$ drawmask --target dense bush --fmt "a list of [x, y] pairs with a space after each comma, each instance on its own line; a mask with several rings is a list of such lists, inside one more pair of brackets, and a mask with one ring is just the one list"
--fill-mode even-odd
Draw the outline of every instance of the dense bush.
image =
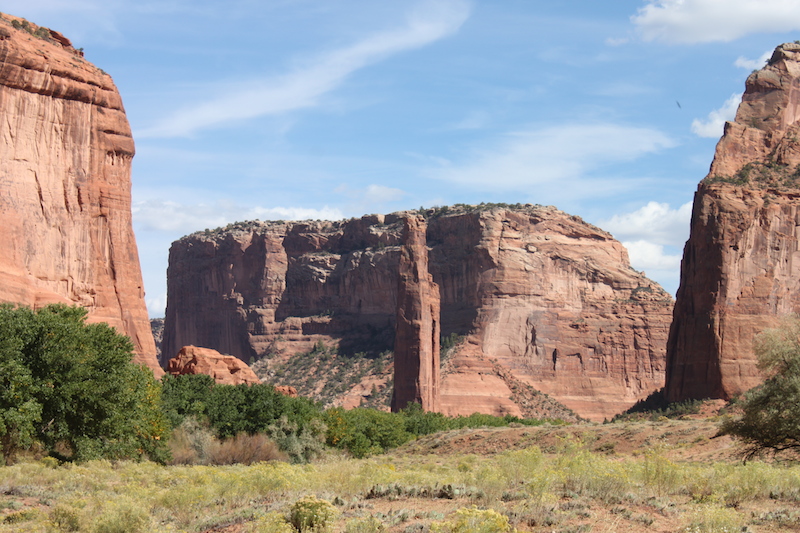
[[150, 370], [132, 363], [132, 342], [104, 323], [86, 324], [86, 309], [53, 304], [37, 311], [3, 304], [0, 308], [0, 444], [4, 458], [8, 462], [18, 451], [29, 448], [36, 440], [50, 453], [69, 460], [86, 460], [96, 458], [125, 458], [148, 457], [162, 463], [169, 456], [165, 441], [167, 424], [162, 411], [160, 389]]
[[622, 413], [616, 415], [612, 418], [612, 422], [627, 420], [640, 420], [644, 419], [655, 421], [663, 417], [670, 418], [681, 418], [685, 416], [699, 413], [703, 401], [690, 399], [679, 402], [670, 402], [667, 400], [664, 388], [653, 392], [645, 398], [636, 402], [634, 405]]
[[260, 434], [266, 435], [273, 441], [295, 462], [305, 462], [322, 453], [324, 434], [321, 409], [311, 400], [304, 398], [292, 398], [277, 392], [273, 386], [265, 384], [249, 385], [216, 385], [208, 375], [185, 375], [181, 376], [165, 376], [162, 381], [165, 410], [168, 418], [174, 427], [179, 427], [187, 419], [191, 418], [208, 427], [218, 439], [231, 439], [242, 433], [253, 436]]
[[329, 445], [347, 450], [355, 457], [359, 458], [383, 452], [390, 448], [396, 447], [408, 441], [413, 436], [405, 430], [404, 416], [401, 414], [384, 412], [371, 409], [359, 408], [348, 410], [341, 408], [333, 408], [326, 411], [324, 419], [327, 428], [326, 441]]
[[[324, 421], [327, 427], [326, 440], [328, 445], [348, 450], [355, 457], [364, 457], [380, 453], [403, 444], [416, 437], [453, 429], [484, 427], [502, 427], [514, 423], [525, 425], [541, 425], [548, 421], [533, 419], [522, 419], [509, 415], [502, 417], [476, 413], [468, 416], [448, 417], [440, 413], [424, 411], [419, 404], [414, 403], [399, 412], [391, 413], [362, 408], [349, 410], [334, 408], [325, 411]], [[555, 423], [559, 421], [549, 421]]]
[[766, 331], [755, 338], [755, 352], [758, 359], [758, 368], [768, 377], [763, 384], [747, 392], [740, 404], [743, 411], [741, 418], [724, 420], [720, 432], [740, 438], [747, 444], [747, 458], [769, 449], [775, 452], [790, 450], [800, 450], [800, 317], [794, 316], [784, 319], [780, 328]]

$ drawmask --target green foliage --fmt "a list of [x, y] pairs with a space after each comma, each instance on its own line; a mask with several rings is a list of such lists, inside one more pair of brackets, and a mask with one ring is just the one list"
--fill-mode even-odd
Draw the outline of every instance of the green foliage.
[[[767, 162], [754, 161], [743, 165], [734, 176], [725, 176], [717, 175], [707, 177], [703, 182], [710, 183], [729, 183], [738, 186], [746, 185], [756, 188], [774, 187], [783, 188], [796, 188], [800, 186], [800, 165], [793, 169], [788, 166], [769, 159]], [[752, 124], [753, 127], [758, 127], [758, 124]]]
[[329, 445], [348, 450], [354, 457], [361, 458], [380, 453], [406, 442], [413, 436], [405, 430], [402, 415], [369, 409], [359, 408], [348, 410], [340, 408], [332, 408], [325, 412], [324, 421], [327, 426], [326, 441]]
[[69, 454], [65, 459], [82, 461], [95, 458], [126, 458], [147, 457], [163, 463], [168, 456], [165, 441], [167, 426], [161, 408], [161, 390], [148, 369], [132, 364], [132, 343], [106, 324], [85, 324], [86, 312], [83, 308], [51, 305], [37, 311], [5, 305], [0, 307], [0, 365], [3, 387], [0, 393], [0, 443], [7, 461], [18, 451], [30, 446], [35, 437], [53, 455], [57, 447], [65, 447]]
[[[322, 410], [313, 402], [303, 397], [293, 398], [280, 394], [269, 384], [247, 385], [216, 385], [208, 375], [185, 375], [181, 376], [167, 376], [163, 377], [164, 401], [167, 416], [175, 428], [187, 420], [195, 420], [209, 427], [220, 440], [231, 439], [240, 434], [254, 435], [261, 434], [268, 435], [293, 462], [306, 462], [322, 453], [325, 430], [320, 420]], [[177, 434], [186, 442], [179, 448], [187, 451], [187, 461], [191, 462], [192, 448], [202, 457], [200, 450], [208, 439], [193, 440], [192, 435], [202, 436], [202, 432], [195, 428], [187, 428], [192, 430]]]
[[653, 392], [644, 399], [638, 401], [628, 409], [622, 413], [616, 415], [612, 418], [612, 422], [627, 420], [639, 420], [646, 419], [652, 421], [656, 421], [663, 417], [676, 419], [687, 415], [699, 413], [703, 400], [688, 400], [670, 403], [667, 399], [663, 388]]
[[764, 331], [756, 337], [754, 349], [758, 360], [758, 367], [768, 377], [763, 384], [747, 392], [740, 404], [744, 414], [738, 418], [731, 418], [724, 420], [721, 426], [721, 433], [733, 435], [747, 443], [746, 457], [750, 458], [766, 450], [777, 452], [800, 449], [800, 317], [792, 316], [783, 320], [779, 328]]
[[290, 512], [290, 522], [299, 533], [324, 533], [333, 530], [334, 521], [339, 514], [337, 510], [330, 502], [311, 496], [307, 496], [295, 502], [292, 506]]
[[173, 376], [166, 373], [162, 378], [162, 392], [164, 413], [173, 428], [180, 426], [186, 417], [193, 417], [202, 421], [206, 415], [206, 405], [211, 391], [215, 384], [211, 376], [204, 374]]
[[403, 444], [416, 437], [453, 429], [484, 427], [503, 427], [513, 423], [530, 426], [542, 424], [546, 421], [534, 419], [522, 419], [508, 415], [501, 417], [476, 413], [469, 416], [448, 417], [440, 413], [425, 412], [418, 403], [412, 403], [398, 413], [392, 413], [361, 408], [349, 410], [339, 408], [328, 409], [323, 416], [327, 427], [326, 440], [328, 445], [348, 450], [354, 457], [360, 458], [381, 453]]

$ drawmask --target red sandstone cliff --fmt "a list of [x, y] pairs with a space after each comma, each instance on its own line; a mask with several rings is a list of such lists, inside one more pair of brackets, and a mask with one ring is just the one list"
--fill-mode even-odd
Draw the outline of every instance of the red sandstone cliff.
[[137, 362], [144, 363], [161, 376], [147, 314], [137, 250], [131, 225], [130, 166], [135, 149], [120, 96], [110, 77], [84, 59], [63, 36], [3, 14], [0, 29], [0, 155], [0, 300], [35, 307], [57, 302], [81, 305], [89, 310], [89, 322], [105, 321], [134, 340]]
[[797, 246], [800, 222], [800, 47], [796, 43], [778, 46], [766, 67], [748, 76], [744, 97], [733, 122], [727, 123], [708, 176], [701, 182], [695, 195], [690, 236], [685, 248], [681, 271], [681, 278], [668, 345], [666, 392], [670, 401], [692, 398], [729, 398], [761, 383], [752, 348], [753, 337], [763, 329], [776, 326], [781, 315], [800, 311], [800, 251]]
[[403, 220], [403, 242], [399, 262], [399, 275], [394, 350], [394, 380], [391, 407], [394, 412], [403, 409], [411, 403], [419, 403], [425, 411], [439, 412], [440, 364], [440, 300], [439, 289], [429, 271], [425, 220], [420, 216], [409, 216]]
[[[534, 402], [536, 389], [547, 393], [583, 416], [601, 420], [623, 410], [663, 385], [666, 341], [673, 301], [659, 286], [631, 268], [625, 248], [604, 231], [551, 207], [531, 206], [514, 207], [466, 206], [427, 211], [428, 268], [441, 292], [441, 333], [462, 335], [464, 340], [449, 356], [441, 378], [440, 410], [449, 414], [488, 413], [545, 416]], [[402, 214], [369, 216], [344, 222], [242, 223], [208, 233], [197, 233], [172, 243], [168, 273], [168, 297], [163, 356], [172, 357], [185, 343], [208, 346], [244, 359], [263, 357], [270, 372], [280, 373], [283, 364], [294, 358], [310, 369], [319, 367], [300, 359], [313, 349], [321, 357], [330, 357], [329, 346], [337, 346], [343, 365], [359, 354], [371, 357], [392, 348], [397, 304], [397, 282], [402, 240]], [[379, 382], [347, 385], [334, 402], [356, 405]], [[305, 377], [314, 384], [327, 378], [312, 372]], [[357, 398], [348, 399], [352, 390], [359, 390]]]

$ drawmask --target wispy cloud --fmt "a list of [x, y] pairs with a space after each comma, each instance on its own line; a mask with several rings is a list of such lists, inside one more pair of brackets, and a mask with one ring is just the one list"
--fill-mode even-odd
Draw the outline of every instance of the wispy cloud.
[[648, 4], [640, 9], [631, 19], [643, 39], [647, 41], [660, 41], [671, 43], [691, 44], [707, 42], [728, 42], [752, 33], [772, 33], [793, 31], [800, 29], [800, 3], [794, 0], [648, 0]]
[[134, 222], [137, 227], [145, 230], [185, 234], [208, 228], [216, 228], [235, 221], [252, 220], [305, 220], [309, 219], [336, 220], [344, 218], [340, 209], [325, 207], [318, 209], [295, 207], [244, 207], [231, 202], [204, 203], [192, 205], [187, 205], [171, 201], [148, 200], [133, 203], [132, 210]]
[[397, 53], [422, 47], [455, 33], [470, 15], [470, 4], [465, 0], [426, 0], [418, 3], [409, 13], [405, 25], [397, 29], [375, 34], [353, 44], [324, 54], [303, 66], [280, 76], [253, 80], [240, 80], [227, 91], [199, 104], [188, 106], [165, 118], [152, 127], [139, 132], [139, 137], [177, 137], [190, 135], [197, 131], [220, 126], [233, 122], [267, 115], [283, 113], [318, 105], [321, 97], [339, 86], [354, 72]]
[[700, 137], [711, 138], [715, 138], [719, 137], [723, 134], [725, 121], [734, 120], [740, 102], [742, 98], [742, 93], [737, 93], [732, 95], [723, 105], [721, 108], [710, 112], [706, 120], [694, 119], [691, 125], [691, 131]]
[[427, 172], [430, 177], [451, 181], [460, 185], [481, 190], [522, 190], [531, 186], [555, 182], [564, 183], [585, 178], [586, 174], [608, 164], [633, 160], [641, 156], [674, 146], [674, 141], [664, 134], [654, 129], [606, 123], [573, 124], [514, 132], [497, 142], [494, 148], [477, 150], [463, 162], [454, 163], [446, 160]]
[[773, 50], [769, 50], [764, 53], [757, 59], [754, 60], [746, 58], [742, 56], [738, 57], [734, 63], [734, 66], [745, 69], [750, 70], [760, 69], [760, 68], [764, 67], [767, 62], [773, 54]]

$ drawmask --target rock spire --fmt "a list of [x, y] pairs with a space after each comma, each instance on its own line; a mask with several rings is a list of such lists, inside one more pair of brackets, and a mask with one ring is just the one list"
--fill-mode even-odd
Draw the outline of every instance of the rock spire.
[[694, 200], [690, 237], [685, 247], [681, 270], [681, 277], [667, 349], [666, 393], [669, 400], [713, 398], [729, 399], [761, 382], [752, 346], [754, 336], [764, 329], [776, 326], [781, 315], [800, 311], [800, 249], [797, 244], [800, 221], [800, 64], [800, 44], [785, 44], [777, 47], [767, 65], [748, 76], [745, 92], [734, 121], [727, 123], [708, 175], [699, 185]]

